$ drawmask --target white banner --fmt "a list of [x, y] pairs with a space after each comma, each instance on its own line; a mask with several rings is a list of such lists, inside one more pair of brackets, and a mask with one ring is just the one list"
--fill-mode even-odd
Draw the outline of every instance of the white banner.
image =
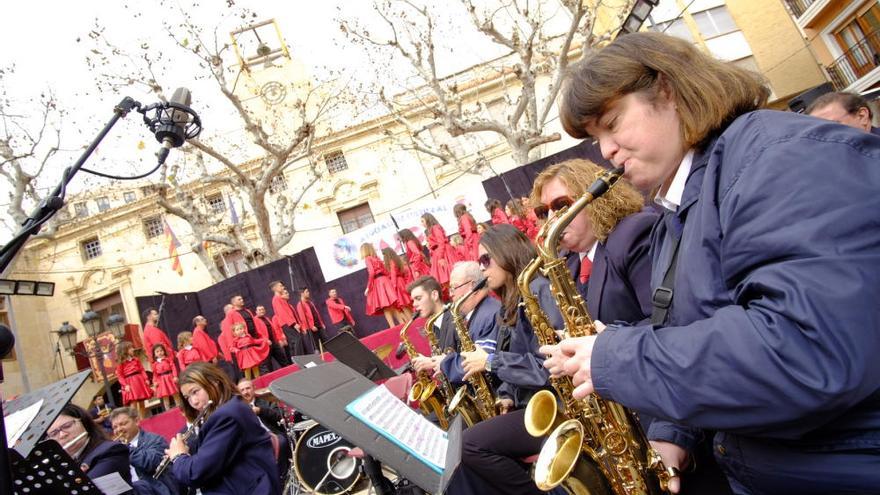
[[390, 217], [339, 237], [315, 244], [314, 248], [325, 280], [329, 282], [364, 268], [364, 264], [360, 257], [360, 245], [368, 242], [373, 244], [381, 258], [380, 249], [390, 247], [399, 254], [403, 251], [396, 235], [399, 229], [409, 228], [424, 243], [425, 235], [420, 219], [423, 213], [432, 213], [449, 236], [458, 232], [458, 224], [453, 212], [454, 204], [464, 203], [478, 222], [490, 220], [484, 206], [487, 197], [481, 184], [477, 183], [472, 187], [451, 198], [429, 199], [418, 201], [407, 209], [394, 212]]

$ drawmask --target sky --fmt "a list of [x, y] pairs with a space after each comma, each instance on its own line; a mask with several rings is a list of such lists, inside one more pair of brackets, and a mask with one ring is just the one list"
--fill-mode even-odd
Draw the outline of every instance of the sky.
[[[35, 108], [26, 101], [50, 90], [66, 113], [62, 127], [62, 151], [40, 177], [40, 186], [46, 191], [58, 184], [64, 167], [74, 162], [84, 148], [111, 117], [113, 108], [124, 93], [147, 105], [158, 99], [136, 87], [124, 88], [121, 94], [102, 93], [96, 89], [95, 75], [84, 62], [91, 49], [107, 51], [90, 40], [89, 33], [99, 24], [116, 45], [135, 53], [146, 42], [149, 53], [170, 67], [160, 80], [170, 92], [176, 87], [188, 87], [193, 93], [193, 109], [199, 112], [206, 129], [223, 127], [225, 116], [206, 110], [221, 107], [206, 99], [219, 98], [215, 85], [208, 89], [206, 81], [198, 81], [193, 56], [171, 45], [161, 22], [179, 23], [181, 11], [190, 13], [200, 25], [219, 27], [217, 31], [227, 40], [229, 31], [250, 21], [275, 18], [293, 55], [316, 75], [332, 71], [356, 78], [386, 77], [382, 83], [402, 86], [404, 65], [393, 66], [387, 71], [376, 71], [361, 49], [347, 42], [339, 27], [339, 18], [353, 19], [379, 35], [383, 28], [369, 0], [274, 1], [262, 0], [235, 0], [236, 6], [245, 6], [258, 14], [252, 20], [230, 17], [229, 0], [173, 1], [146, 0], [65, 2], [40, 0], [7, 4], [0, 26], [0, 43], [7, 48], [0, 52], [0, 68], [14, 64], [16, 70], [2, 79], [4, 89], [18, 115], [32, 116]], [[438, 22], [438, 65], [441, 73], [450, 73], [498, 56], [503, 52], [471, 28], [464, 9], [457, 1], [430, 3], [437, 15], [454, 20]], [[157, 144], [137, 114], [132, 113], [117, 124], [86, 166], [121, 175], [143, 172], [153, 166]], [[79, 173], [71, 184], [71, 191], [104, 187], [108, 181]], [[0, 181], [0, 210], [7, 201], [8, 187]], [[114, 63], [125, 60], [115, 56]]]

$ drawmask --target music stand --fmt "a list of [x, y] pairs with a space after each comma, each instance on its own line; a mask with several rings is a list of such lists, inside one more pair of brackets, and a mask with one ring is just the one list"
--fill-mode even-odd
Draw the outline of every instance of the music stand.
[[349, 367], [372, 381], [382, 380], [397, 376], [397, 373], [353, 335], [346, 333], [341, 333], [326, 342], [326, 348], [335, 358]]
[[322, 359], [320, 354], [315, 353], [313, 354], [307, 354], [292, 356], [291, 357], [292, 362], [298, 366], [301, 369], [318, 365], [324, 362]]
[[7, 415], [24, 409], [43, 399], [43, 404], [33, 421], [29, 424], [14, 447], [9, 449], [14, 489], [19, 493], [52, 495], [59, 493], [84, 494], [101, 494], [98, 489], [57, 442], [51, 441], [36, 445], [60, 413], [61, 409], [70, 401], [90, 374], [92, 370], [84, 370], [76, 374], [7, 402], [4, 411]]
[[273, 381], [269, 386], [272, 392], [278, 399], [318, 420], [321, 424], [362, 449], [368, 454], [382, 462], [395, 468], [399, 475], [409, 480], [430, 493], [442, 494], [460, 462], [462, 419], [457, 415], [447, 431], [448, 445], [444, 472], [439, 474], [404, 450], [351, 415], [345, 409], [348, 404], [377, 385], [340, 361], [335, 361], [299, 371]]

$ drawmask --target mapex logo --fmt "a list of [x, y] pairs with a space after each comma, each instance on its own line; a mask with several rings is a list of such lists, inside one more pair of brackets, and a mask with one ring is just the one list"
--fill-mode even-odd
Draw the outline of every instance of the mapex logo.
[[326, 432], [324, 433], [309, 439], [307, 442], [307, 447], [312, 448], [323, 448], [334, 444], [341, 440], [340, 436], [334, 432]]

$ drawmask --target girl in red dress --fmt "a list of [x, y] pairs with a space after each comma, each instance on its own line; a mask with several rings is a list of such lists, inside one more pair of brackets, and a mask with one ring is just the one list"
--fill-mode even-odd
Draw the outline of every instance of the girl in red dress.
[[409, 272], [409, 268], [397, 254], [390, 248], [387, 247], [382, 249], [384, 265], [390, 277], [394, 284], [395, 291], [399, 302], [398, 307], [403, 314], [406, 321], [410, 320], [412, 315], [411, 308], [412, 301], [406, 288], [413, 280]]
[[456, 262], [463, 261], [468, 261], [468, 253], [464, 245], [461, 235], [456, 233], [449, 237], [449, 243], [452, 250], [455, 256]]
[[371, 315], [384, 314], [389, 327], [395, 326], [395, 320], [403, 324], [406, 320], [399, 309], [402, 305], [398, 298], [393, 279], [389, 275], [384, 264], [378, 257], [372, 243], [363, 243], [360, 248], [360, 254], [366, 265], [368, 277], [367, 285], [364, 292], [366, 297], [366, 314]]
[[144, 401], [152, 396], [147, 374], [136, 354], [135, 350], [130, 342], [122, 342], [117, 345], [116, 351], [119, 363], [116, 369], [117, 378], [122, 388], [123, 404], [127, 406], [131, 404], [138, 410], [142, 417], [146, 417]]
[[236, 356], [239, 367], [243, 372], [246, 379], [250, 380], [260, 376], [260, 372], [259, 365], [268, 357], [270, 350], [267, 340], [262, 338], [254, 338], [249, 335], [243, 323], [236, 323], [232, 326], [233, 342], [232, 346], [235, 351]]
[[496, 199], [488, 199], [485, 204], [486, 209], [491, 216], [491, 223], [494, 225], [505, 224], [509, 224], [510, 221], [502, 206], [500, 201]]
[[422, 246], [410, 229], [403, 229], [398, 232], [399, 238], [405, 247], [407, 260], [411, 269], [413, 278], [415, 279], [421, 276], [431, 274], [429, 265], [422, 251]]
[[421, 218], [421, 222], [427, 234], [427, 239], [428, 245], [431, 255], [431, 275], [443, 286], [448, 286], [449, 280], [449, 275], [455, 262], [455, 255], [449, 244], [445, 231], [433, 215], [429, 213], [424, 213]]
[[152, 387], [154, 391], [154, 396], [161, 399], [165, 410], [171, 410], [171, 399], [173, 396], [176, 406], [180, 405], [177, 382], [178, 378], [178, 371], [173, 359], [168, 359], [163, 344], [157, 343], [152, 347], [153, 362], [152, 366], [153, 376], [153, 382]]
[[467, 207], [463, 204], [456, 204], [452, 210], [458, 220], [458, 230], [463, 242], [465, 256], [464, 260], [476, 261], [478, 258], [479, 241], [480, 237], [477, 233], [477, 225], [472, 215], [468, 212]]
[[177, 357], [181, 371], [185, 369], [191, 364], [195, 362], [208, 361], [204, 355], [197, 348], [192, 345], [193, 336], [191, 332], [180, 332], [177, 337], [178, 347]]
[[525, 217], [524, 219], [528, 230], [526, 235], [534, 241], [539, 230], [539, 220], [535, 208], [531, 206], [528, 198], [523, 196], [520, 200], [521, 207], [525, 213]]
[[516, 199], [510, 199], [505, 206], [505, 212], [511, 224], [526, 235], [532, 240], [534, 240], [534, 236], [538, 232], [531, 232], [526, 221], [520, 201]]

